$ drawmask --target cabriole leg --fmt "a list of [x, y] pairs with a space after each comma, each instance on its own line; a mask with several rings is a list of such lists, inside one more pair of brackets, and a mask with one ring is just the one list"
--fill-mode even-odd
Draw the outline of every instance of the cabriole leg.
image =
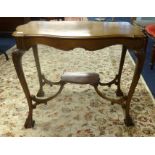
[[134, 74], [130, 88], [128, 94], [126, 102], [125, 111], [125, 121], [124, 119], [126, 126], [133, 126], [134, 124], [132, 119], [130, 115], [130, 107], [131, 99], [134, 93], [136, 87], [138, 83], [140, 76], [143, 66], [145, 58], [145, 55], [144, 51], [140, 51], [136, 52], [137, 59], [136, 66], [134, 73]]
[[12, 53], [12, 57], [16, 72], [24, 92], [27, 99], [28, 104], [29, 108], [28, 118], [27, 116], [27, 118], [24, 126], [26, 127], [24, 128], [32, 128], [34, 125], [35, 121], [33, 119], [33, 108], [32, 101], [28, 87], [25, 77], [22, 66], [22, 57], [25, 51], [20, 50], [16, 50]]

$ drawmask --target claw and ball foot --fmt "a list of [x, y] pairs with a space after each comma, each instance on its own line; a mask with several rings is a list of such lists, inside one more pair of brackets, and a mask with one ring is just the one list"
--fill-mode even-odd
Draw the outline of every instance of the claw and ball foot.
[[130, 117], [132, 116], [127, 116], [124, 120], [125, 125], [128, 127], [134, 126], [134, 123], [132, 118]]
[[35, 123], [35, 121], [31, 118], [28, 117], [26, 120], [25, 124], [24, 125], [25, 128], [33, 128]]
[[37, 94], [38, 97], [44, 97], [45, 94], [43, 90], [41, 89], [40, 89]]
[[123, 93], [121, 89], [117, 89], [116, 92], [115, 92], [118, 97], [123, 96]]

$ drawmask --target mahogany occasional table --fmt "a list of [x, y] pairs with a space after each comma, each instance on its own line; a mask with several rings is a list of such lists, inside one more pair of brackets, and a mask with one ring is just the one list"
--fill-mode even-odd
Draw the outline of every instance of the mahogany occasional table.
[[[125, 123], [128, 127], [134, 125], [133, 121], [130, 115], [130, 102], [138, 82], [144, 64], [146, 44], [147, 40], [145, 36], [138, 27], [136, 27], [126, 22], [103, 22], [77, 21], [76, 22], [70, 21], [34, 21], [28, 23], [24, 25], [18, 26], [13, 34], [16, 40], [17, 48], [12, 54], [13, 62], [20, 82], [28, 102], [29, 110], [28, 116], [25, 123], [25, 128], [30, 128], [34, 126], [33, 113], [33, 109], [35, 109], [37, 105], [42, 104], [46, 104], [50, 100], [56, 97], [62, 90], [65, 84], [69, 83], [84, 84], [88, 84], [92, 85], [99, 96], [112, 102], [112, 103], [116, 103], [121, 104], [125, 111]], [[122, 44], [122, 51], [118, 73], [113, 80], [107, 83], [101, 83], [100, 80], [99, 74], [95, 73], [83, 72], [68, 72], [63, 74], [59, 82], [53, 82], [46, 78], [42, 73], [38, 55], [37, 44], [43, 44], [51, 46], [65, 51], [73, 49], [79, 47], [88, 50], [92, 51], [104, 48], [111, 45]], [[31, 48], [32, 47], [36, 65], [39, 81], [40, 88], [37, 95], [32, 95], [29, 90], [24, 73], [22, 67], [22, 57], [25, 52]], [[132, 81], [127, 96], [123, 95], [120, 84], [122, 71], [124, 63], [126, 53], [127, 49], [133, 49], [137, 58], [136, 65]], [[117, 85], [116, 94], [120, 99], [109, 98], [102, 92], [98, 88], [98, 86], [110, 86], [113, 84]], [[61, 86], [57, 93], [48, 97], [44, 96], [43, 86], [46, 84], [55, 85]]]

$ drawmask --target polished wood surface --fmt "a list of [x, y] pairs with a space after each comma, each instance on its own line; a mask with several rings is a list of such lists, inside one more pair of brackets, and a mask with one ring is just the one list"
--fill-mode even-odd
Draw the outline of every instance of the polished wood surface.
[[68, 83], [84, 84], [95, 84], [99, 82], [100, 81], [99, 74], [95, 73], [83, 72], [66, 72], [61, 76], [61, 80]]
[[[127, 22], [104, 22], [80, 21], [34, 21], [28, 23], [24, 25], [18, 26], [13, 34], [13, 35], [16, 39], [18, 49], [22, 49], [27, 50], [33, 46], [37, 44], [43, 44], [54, 47], [58, 49], [65, 50], [71, 50], [78, 47], [81, 48], [92, 51], [107, 47], [108, 46], [119, 44], [123, 44], [124, 45], [128, 48], [138, 50], [145, 44], [145, 37], [143, 33], [139, 28], [134, 26]], [[134, 38], [134, 42], [133, 44], [133, 40]]]
[[17, 37], [20, 36], [42, 36], [55, 37], [60, 38], [58, 37], [69, 38], [94, 38], [99, 37], [97, 38], [104, 37], [127, 37], [131, 38], [136, 37], [141, 37], [145, 35], [136, 27], [127, 22], [106, 22], [102, 23], [102, 22], [83, 21], [79, 22], [75, 21], [50, 21], [52, 22], [44, 21], [32, 21], [27, 24], [20, 26], [17, 27], [16, 32], [13, 33], [13, 36]]

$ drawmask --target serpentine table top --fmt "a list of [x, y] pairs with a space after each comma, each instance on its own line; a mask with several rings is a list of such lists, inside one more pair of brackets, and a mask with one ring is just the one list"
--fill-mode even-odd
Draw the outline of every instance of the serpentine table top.
[[[105, 46], [107, 45], [109, 46], [111, 45], [120, 43], [120, 44], [124, 43], [128, 38], [128, 42], [133, 39], [137, 40], [138, 39], [144, 39], [144, 35], [138, 27], [134, 26], [127, 22], [104, 22], [80, 21], [33, 21], [24, 25], [18, 26], [16, 30], [12, 35], [16, 38], [21, 38], [21, 36], [24, 40], [25, 41], [21, 44], [28, 44], [24, 46], [26, 47], [31, 46], [34, 39], [35, 37], [36, 41], [34, 42], [42, 43], [53, 46], [57, 48], [67, 50], [70, 48], [78, 47], [88, 48], [89, 50], [93, 50], [96, 48], [101, 48]], [[51, 44], [50, 42], [45, 40], [44, 38], [59, 39], [59, 43], [54, 43], [54, 39]], [[101, 45], [95, 46], [97, 40], [101, 40], [101, 39], [105, 39], [106, 41], [106, 45], [105, 45], [103, 41], [102, 41]], [[88, 39], [93, 41], [92, 45], [91, 46], [89, 42], [89, 47], [87, 47], [88, 45], [87, 41]], [[68, 41], [71, 39], [74, 40], [74, 44], [72, 40], [72, 44], [68, 45]], [[22, 45], [18, 45], [18, 41], [17, 40], [17, 45], [20, 49]], [[132, 48], [132, 45], [127, 45]], [[134, 48], [140, 48], [135, 46], [134, 46]], [[29, 40], [25, 39], [29, 37]], [[107, 43], [109, 41], [112, 43]], [[124, 41], [122, 40], [120, 39], [124, 39]], [[143, 40], [142, 43], [144, 43]]]

